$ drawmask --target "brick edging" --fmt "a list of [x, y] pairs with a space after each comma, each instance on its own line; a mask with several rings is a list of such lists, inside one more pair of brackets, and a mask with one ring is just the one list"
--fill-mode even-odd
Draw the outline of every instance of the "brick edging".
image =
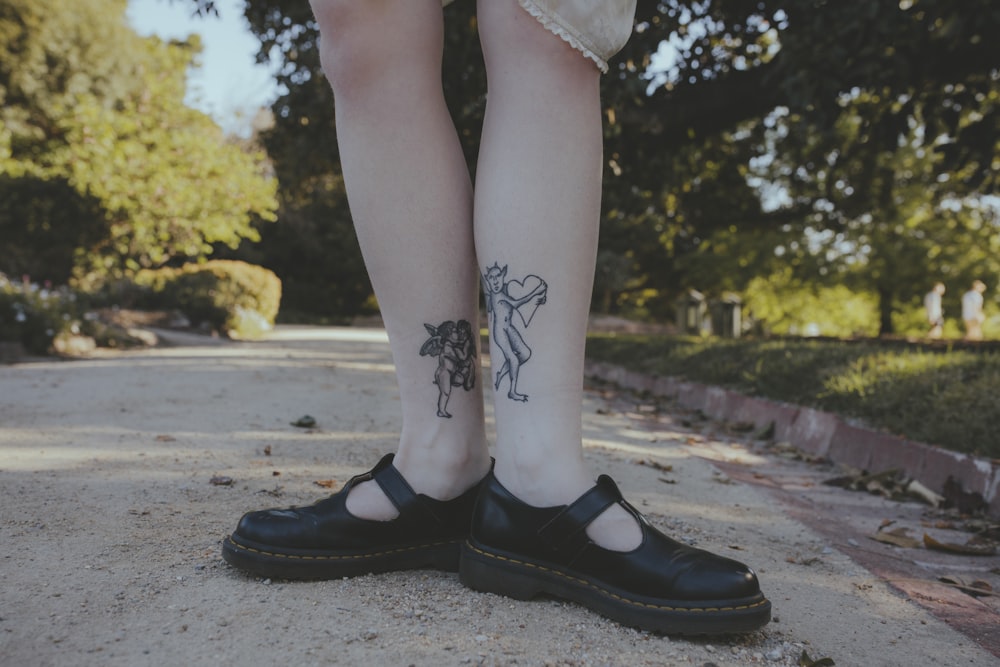
[[605, 363], [588, 361], [585, 370], [587, 377], [596, 377], [623, 387], [674, 399], [683, 407], [698, 410], [715, 419], [752, 423], [759, 429], [774, 423], [774, 438], [791, 443], [804, 452], [874, 473], [896, 468], [939, 494], [949, 476], [959, 483], [964, 491], [979, 494], [987, 504], [989, 515], [1000, 517], [1000, 463], [952, 451], [859, 426], [833, 413], [745, 395], [735, 391], [667, 377], [653, 376]]

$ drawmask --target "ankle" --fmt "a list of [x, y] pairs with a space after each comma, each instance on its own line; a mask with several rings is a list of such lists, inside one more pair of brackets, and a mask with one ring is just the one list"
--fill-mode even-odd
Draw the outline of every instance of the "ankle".
[[476, 445], [452, 447], [441, 447], [435, 446], [425, 447], [401, 446], [394, 459], [393, 465], [416, 492], [440, 500], [449, 500], [462, 494], [481, 480], [489, 472], [491, 461], [485, 442]]
[[498, 457], [494, 472], [497, 478], [503, 486], [522, 502], [535, 507], [548, 507], [570, 504], [595, 484], [595, 479], [590, 473], [580, 457], [556, 457], [547, 458], [532, 456], [518, 456]]
[[[520, 458], [497, 459], [495, 474], [499, 482], [520, 501], [535, 507], [548, 507], [569, 505], [574, 502], [594, 485], [596, 479], [591, 476], [581, 457], [571, 457], [543, 459], [538, 457]], [[638, 548], [642, 540], [642, 531], [634, 516], [620, 505], [613, 505], [599, 515], [586, 529], [588, 537], [599, 546], [611, 550], [625, 552]]]

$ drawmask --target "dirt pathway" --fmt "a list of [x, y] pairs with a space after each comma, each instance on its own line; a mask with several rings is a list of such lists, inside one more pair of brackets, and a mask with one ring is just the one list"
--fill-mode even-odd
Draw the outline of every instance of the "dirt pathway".
[[[306, 503], [330, 492], [316, 482], [342, 483], [392, 449], [398, 430], [398, 401], [387, 344], [381, 331], [289, 328], [260, 343], [203, 344], [110, 354], [83, 361], [39, 361], [0, 367], [0, 666], [274, 665], [797, 665], [801, 653], [834, 659], [837, 665], [997, 665], [1000, 661], [862, 568], [829, 537], [799, 521], [769, 492], [711, 464], [712, 453], [747, 472], [766, 461], [733, 441], [700, 435], [662, 414], [653, 418], [620, 402], [611, 392], [590, 391], [585, 406], [586, 448], [594, 469], [609, 472], [652, 521], [675, 536], [754, 564], [774, 605], [775, 622], [752, 636], [693, 641], [656, 636], [615, 625], [579, 608], [554, 601], [519, 602], [467, 591], [452, 574], [419, 571], [310, 584], [259, 580], [231, 570], [219, 558], [220, 540], [247, 509]], [[317, 418], [317, 429], [298, 429], [289, 423], [306, 413]], [[231, 485], [212, 484], [212, 477], [229, 477]]]

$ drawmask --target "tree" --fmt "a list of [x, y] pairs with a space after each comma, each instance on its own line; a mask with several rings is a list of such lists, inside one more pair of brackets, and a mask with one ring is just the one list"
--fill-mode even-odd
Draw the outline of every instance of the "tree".
[[0, 233], [20, 240], [0, 253], [0, 270], [29, 270], [40, 278], [63, 280], [71, 274], [90, 283], [171, 262], [208, 256], [216, 243], [232, 246], [258, 236], [252, 221], [274, 219], [274, 182], [268, 175], [264, 157], [228, 140], [208, 117], [183, 105], [186, 70], [200, 47], [197, 40], [169, 43], [137, 36], [125, 23], [125, 0], [95, 0], [81, 4], [67, 0], [12, 0], [0, 6], [0, 120], [0, 189], [9, 194], [0, 210]]
[[868, 93], [861, 93], [844, 102], [845, 110], [832, 133], [816, 141], [804, 153], [795, 153], [803, 163], [821, 165], [813, 170], [792, 169], [787, 163], [779, 169], [793, 198], [812, 202], [813, 213], [805, 219], [801, 232], [808, 235], [814, 260], [845, 284], [876, 293], [879, 304], [879, 334], [895, 334], [894, 315], [899, 305], [919, 300], [936, 280], [966, 284], [980, 272], [996, 273], [1000, 265], [995, 258], [1000, 240], [1000, 221], [995, 210], [969, 186], [965, 176], [977, 167], [969, 165], [957, 172], [947, 172], [941, 165], [948, 158], [925, 140], [926, 125], [917, 107], [905, 132], [890, 131], [888, 140], [879, 140], [880, 120], [871, 117], [884, 113], [885, 104]]
[[[901, 226], [902, 244], [886, 237], [884, 262], [899, 262], [921, 245], [929, 223], [907, 224], [905, 220], [966, 220], [972, 226], [974, 217], [944, 215], [955, 202], [971, 203], [997, 189], [999, 59], [991, 37], [1000, 29], [1000, 7], [990, 0], [904, 0], [900, 2], [805, 0], [702, 0], [638, 0], [635, 33], [602, 81], [606, 111], [606, 170], [601, 260], [595, 302], [611, 308], [640, 306], [664, 316], [675, 294], [690, 286], [719, 290], [744, 288], [757, 275], [784, 275], [786, 265], [803, 285], [851, 278], [816, 248], [817, 240], [844, 232], [849, 224], [862, 231], [871, 219], [887, 220], [883, 232]], [[261, 58], [282, 57], [281, 82], [288, 91], [274, 106], [279, 121], [268, 142], [283, 188], [307, 181], [306, 174], [329, 174], [328, 187], [339, 187], [330, 100], [318, 66], [316, 26], [306, 7], [267, 0], [248, 0], [246, 14], [262, 43]], [[485, 91], [471, 2], [453, 4], [447, 11], [445, 89], [470, 161], [473, 165]], [[902, 146], [929, 156], [921, 182], [939, 184], [931, 190], [907, 185], [887, 171], [905, 162]], [[852, 193], [828, 193], [834, 172], [851, 173]], [[327, 216], [347, 229], [348, 214], [338, 193]], [[898, 196], [913, 198], [913, 210], [878, 208]], [[295, 206], [322, 200], [304, 191]], [[976, 238], [955, 236], [956, 252]], [[900, 292], [887, 299], [887, 312], [905, 295]], [[212, 8], [210, 0], [193, 0], [203, 11]], [[898, 270], [886, 264], [883, 276]], [[884, 182], [881, 193], [868, 187]]]
[[[797, 280], [820, 284], [841, 280], [880, 291], [883, 331], [890, 332], [893, 308], [927, 281], [914, 279], [913, 271], [962, 271], [940, 248], [971, 256], [995, 230], [979, 198], [996, 191], [999, 59], [987, 36], [1000, 25], [1000, 14], [991, 4], [977, 1], [975, 9], [937, 0], [896, 3], [831, 3], [820, 0], [789, 0], [749, 3], [716, 0], [701, 3], [639, 2], [636, 32], [604, 89], [621, 127], [610, 140], [615, 169], [605, 197], [625, 202], [618, 219], [643, 220], [669, 232], [659, 236], [660, 250], [641, 240], [629, 252], [645, 252], [639, 269], [654, 284], [717, 290], [742, 288], [753, 275], [778, 275], [776, 264], [789, 263]], [[650, 80], [648, 65], [656, 49], [677, 55], [670, 68]], [[832, 249], [837, 260], [854, 259], [854, 272], [847, 276], [826, 258]], [[679, 157], [694, 150], [706, 156], [678, 169]], [[865, 238], [853, 245], [843, 242], [846, 225]], [[907, 161], [922, 154], [919, 176]], [[928, 228], [952, 229], [947, 240]], [[615, 242], [626, 244], [639, 238], [630, 234]], [[743, 177], [718, 179], [728, 171]], [[955, 229], [979, 229], [960, 236]], [[816, 247], [820, 239], [832, 239], [825, 247]], [[690, 196], [704, 188], [705, 198]], [[757, 191], [747, 199], [747, 185]]]

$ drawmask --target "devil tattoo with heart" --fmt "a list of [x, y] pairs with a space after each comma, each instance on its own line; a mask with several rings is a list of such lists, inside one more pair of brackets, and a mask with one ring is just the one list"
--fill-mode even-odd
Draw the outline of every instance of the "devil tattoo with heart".
[[503, 364], [496, 374], [495, 387], [498, 391], [504, 376], [509, 378], [508, 398], [525, 403], [529, 396], [518, 392], [517, 386], [520, 369], [528, 360], [532, 353], [522, 336], [513, 316], [516, 312], [524, 328], [530, 324], [538, 307], [546, 302], [547, 284], [537, 275], [529, 275], [522, 281], [506, 279], [508, 266], [501, 267], [495, 262], [482, 277], [490, 328], [491, 338], [504, 356]]

